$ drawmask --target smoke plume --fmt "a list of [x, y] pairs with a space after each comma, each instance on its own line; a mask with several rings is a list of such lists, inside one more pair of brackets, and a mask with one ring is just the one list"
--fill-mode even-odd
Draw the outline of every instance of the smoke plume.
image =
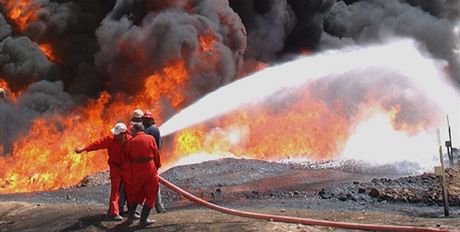
[[[456, 52], [459, 40], [459, 35], [455, 33], [456, 21], [453, 19], [458, 19], [458, 12], [453, 10], [455, 4], [459, 5], [457, 1], [446, 1], [450, 3], [446, 5], [440, 3], [445, 1], [429, 1], [433, 4], [427, 4], [421, 3], [426, 1], [410, 1], [412, 5], [403, 1], [388, 1], [376, 0], [374, 1], [361, 1], [355, 2], [349, 5], [340, 1], [335, 4], [325, 17], [325, 31], [319, 45], [321, 49], [327, 49], [333, 47], [341, 47], [345, 45], [355, 44], [359, 45], [384, 41], [393, 37], [406, 37], [413, 38], [426, 47], [430, 54], [436, 58], [443, 59], [449, 62], [449, 67], [453, 79], [460, 84], [459, 58]], [[419, 6], [420, 3], [421, 8], [415, 6]]]
[[65, 92], [63, 88], [63, 82], [38, 81], [28, 86], [26, 93], [18, 98], [16, 103], [11, 102], [0, 99], [0, 132], [1, 130], [0, 137], [1, 144], [4, 148], [5, 153], [11, 152], [11, 145], [20, 133], [26, 132], [32, 121], [38, 118], [50, 116], [57, 113], [61, 114], [67, 111], [73, 107], [74, 103], [70, 95]]
[[203, 94], [233, 80], [242, 63], [242, 56], [246, 47], [246, 35], [244, 27], [239, 18], [230, 8], [227, 1], [221, 0], [217, 1], [185, 1], [154, 3], [147, 1], [117, 1], [113, 9], [102, 22], [96, 33], [100, 49], [96, 56], [96, 66], [108, 75], [111, 90], [121, 90], [132, 94], [143, 89], [144, 80], [151, 75], [159, 71], [168, 64], [183, 60], [190, 75], [187, 89], [188, 101], [192, 101]]

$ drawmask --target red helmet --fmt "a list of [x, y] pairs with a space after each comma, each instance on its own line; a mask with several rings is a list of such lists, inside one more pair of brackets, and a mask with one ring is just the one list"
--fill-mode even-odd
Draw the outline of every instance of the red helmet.
[[152, 113], [150, 111], [146, 111], [146, 113], [145, 111], [142, 117], [142, 118], [146, 118], [154, 120], [152, 119], [154, 119]]

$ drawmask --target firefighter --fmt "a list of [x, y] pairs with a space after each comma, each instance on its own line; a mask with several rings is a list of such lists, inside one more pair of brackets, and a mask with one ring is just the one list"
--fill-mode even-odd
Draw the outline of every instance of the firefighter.
[[[153, 117], [152, 113], [148, 111], [147, 111], [143, 114], [142, 119], [142, 123], [145, 129], [144, 128], [145, 133], [150, 135], [154, 137], [156, 143], [159, 150], [161, 147], [161, 137], [159, 129], [156, 125], [155, 120]], [[159, 185], [157, 196], [156, 195], [155, 209], [158, 214], [165, 213], [166, 213], [166, 211], [163, 202], [162, 204], [161, 190]]]
[[131, 139], [130, 135], [126, 133], [128, 129], [124, 123], [117, 123], [111, 130], [112, 136], [107, 136], [100, 139], [90, 144], [83, 148], [76, 148], [73, 150], [77, 153], [88, 152], [97, 150], [102, 149], [107, 149], [109, 169], [111, 184], [110, 202], [109, 204], [108, 215], [110, 219], [118, 221], [124, 220], [122, 216], [120, 216], [119, 207], [119, 193], [122, 186], [122, 182], [129, 182], [126, 179], [127, 175], [126, 175], [124, 166], [126, 166], [126, 162], [123, 150], [126, 143]]
[[[134, 171], [132, 173], [133, 181], [132, 190], [133, 203], [130, 203], [128, 210], [128, 222], [130, 223], [134, 220], [135, 210], [138, 204], [144, 203], [141, 213], [139, 225], [141, 227], [145, 227], [155, 221], [153, 220], [149, 220], [148, 217], [155, 202], [159, 184], [157, 173], [157, 169], [161, 167], [161, 163], [158, 148], [153, 137], [145, 133], [143, 125], [137, 123], [133, 125], [133, 130], [134, 136], [126, 145], [126, 155], [130, 162], [131, 166]], [[128, 198], [130, 198], [130, 194], [128, 190]]]
[[[144, 113], [143, 111], [139, 109], [135, 109], [130, 120], [128, 125], [127, 132], [129, 135], [133, 136], [132, 129], [133, 131], [133, 124], [140, 123], [142, 123], [142, 117]], [[120, 192], [119, 205], [120, 215], [124, 214], [124, 206], [127, 201], [127, 193], [126, 188], [121, 188]], [[130, 165], [126, 165], [124, 168], [124, 174], [126, 174], [126, 181], [121, 185], [125, 185], [125, 182], [129, 182], [128, 185], [132, 182], [130, 181], [131, 177], [130, 175], [131, 169]], [[140, 213], [136, 211], [135, 216], [135, 218], [139, 218]]]
[[137, 123], [140, 124], [142, 124], [142, 117], [144, 113], [143, 111], [139, 109], [135, 109], [133, 112], [132, 117], [130, 120], [128, 127], [128, 133], [132, 135], [135, 135], [132, 133], [133, 127], [133, 125]]

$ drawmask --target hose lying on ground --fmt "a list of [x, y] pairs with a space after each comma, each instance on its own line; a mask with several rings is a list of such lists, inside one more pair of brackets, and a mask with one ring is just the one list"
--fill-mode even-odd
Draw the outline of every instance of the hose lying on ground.
[[205, 207], [224, 213], [242, 217], [280, 222], [322, 226], [339, 228], [361, 230], [386, 231], [406, 231], [429, 232], [453, 232], [454, 230], [423, 227], [406, 226], [386, 225], [361, 224], [357, 223], [341, 222], [294, 217], [274, 215], [250, 212], [237, 210], [224, 207], [208, 202], [189, 193], [166, 180], [160, 176], [158, 176], [160, 182], [172, 190], [178, 193], [189, 200]]

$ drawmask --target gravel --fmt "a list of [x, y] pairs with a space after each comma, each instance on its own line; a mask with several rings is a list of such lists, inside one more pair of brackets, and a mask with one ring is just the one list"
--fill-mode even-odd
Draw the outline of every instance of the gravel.
[[[404, 174], [391, 172], [395, 167], [387, 166], [375, 169], [382, 172], [372, 173], [359, 162], [338, 162], [281, 163], [256, 160], [227, 158], [202, 163], [174, 167], [162, 173], [161, 176], [197, 196], [215, 203], [231, 207], [271, 207], [283, 209], [290, 208], [345, 211], [350, 210], [377, 211], [383, 211], [432, 216], [438, 216], [442, 211], [440, 207], [440, 191], [438, 178], [431, 173], [400, 177]], [[89, 176], [73, 187], [54, 191], [0, 195], [0, 201], [20, 201], [38, 203], [64, 203], [108, 205], [110, 188], [108, 172], [106, 171]], [[451, 215], [460, 215], [460, 175], [458, 171], [450, 170], [448, 177], [451, 190], [449, 201], [451, 205]], [[197, 206], [163, 186], [162, 191], [163, 201], [168, 209], [177, 208], [193, 208]]]

